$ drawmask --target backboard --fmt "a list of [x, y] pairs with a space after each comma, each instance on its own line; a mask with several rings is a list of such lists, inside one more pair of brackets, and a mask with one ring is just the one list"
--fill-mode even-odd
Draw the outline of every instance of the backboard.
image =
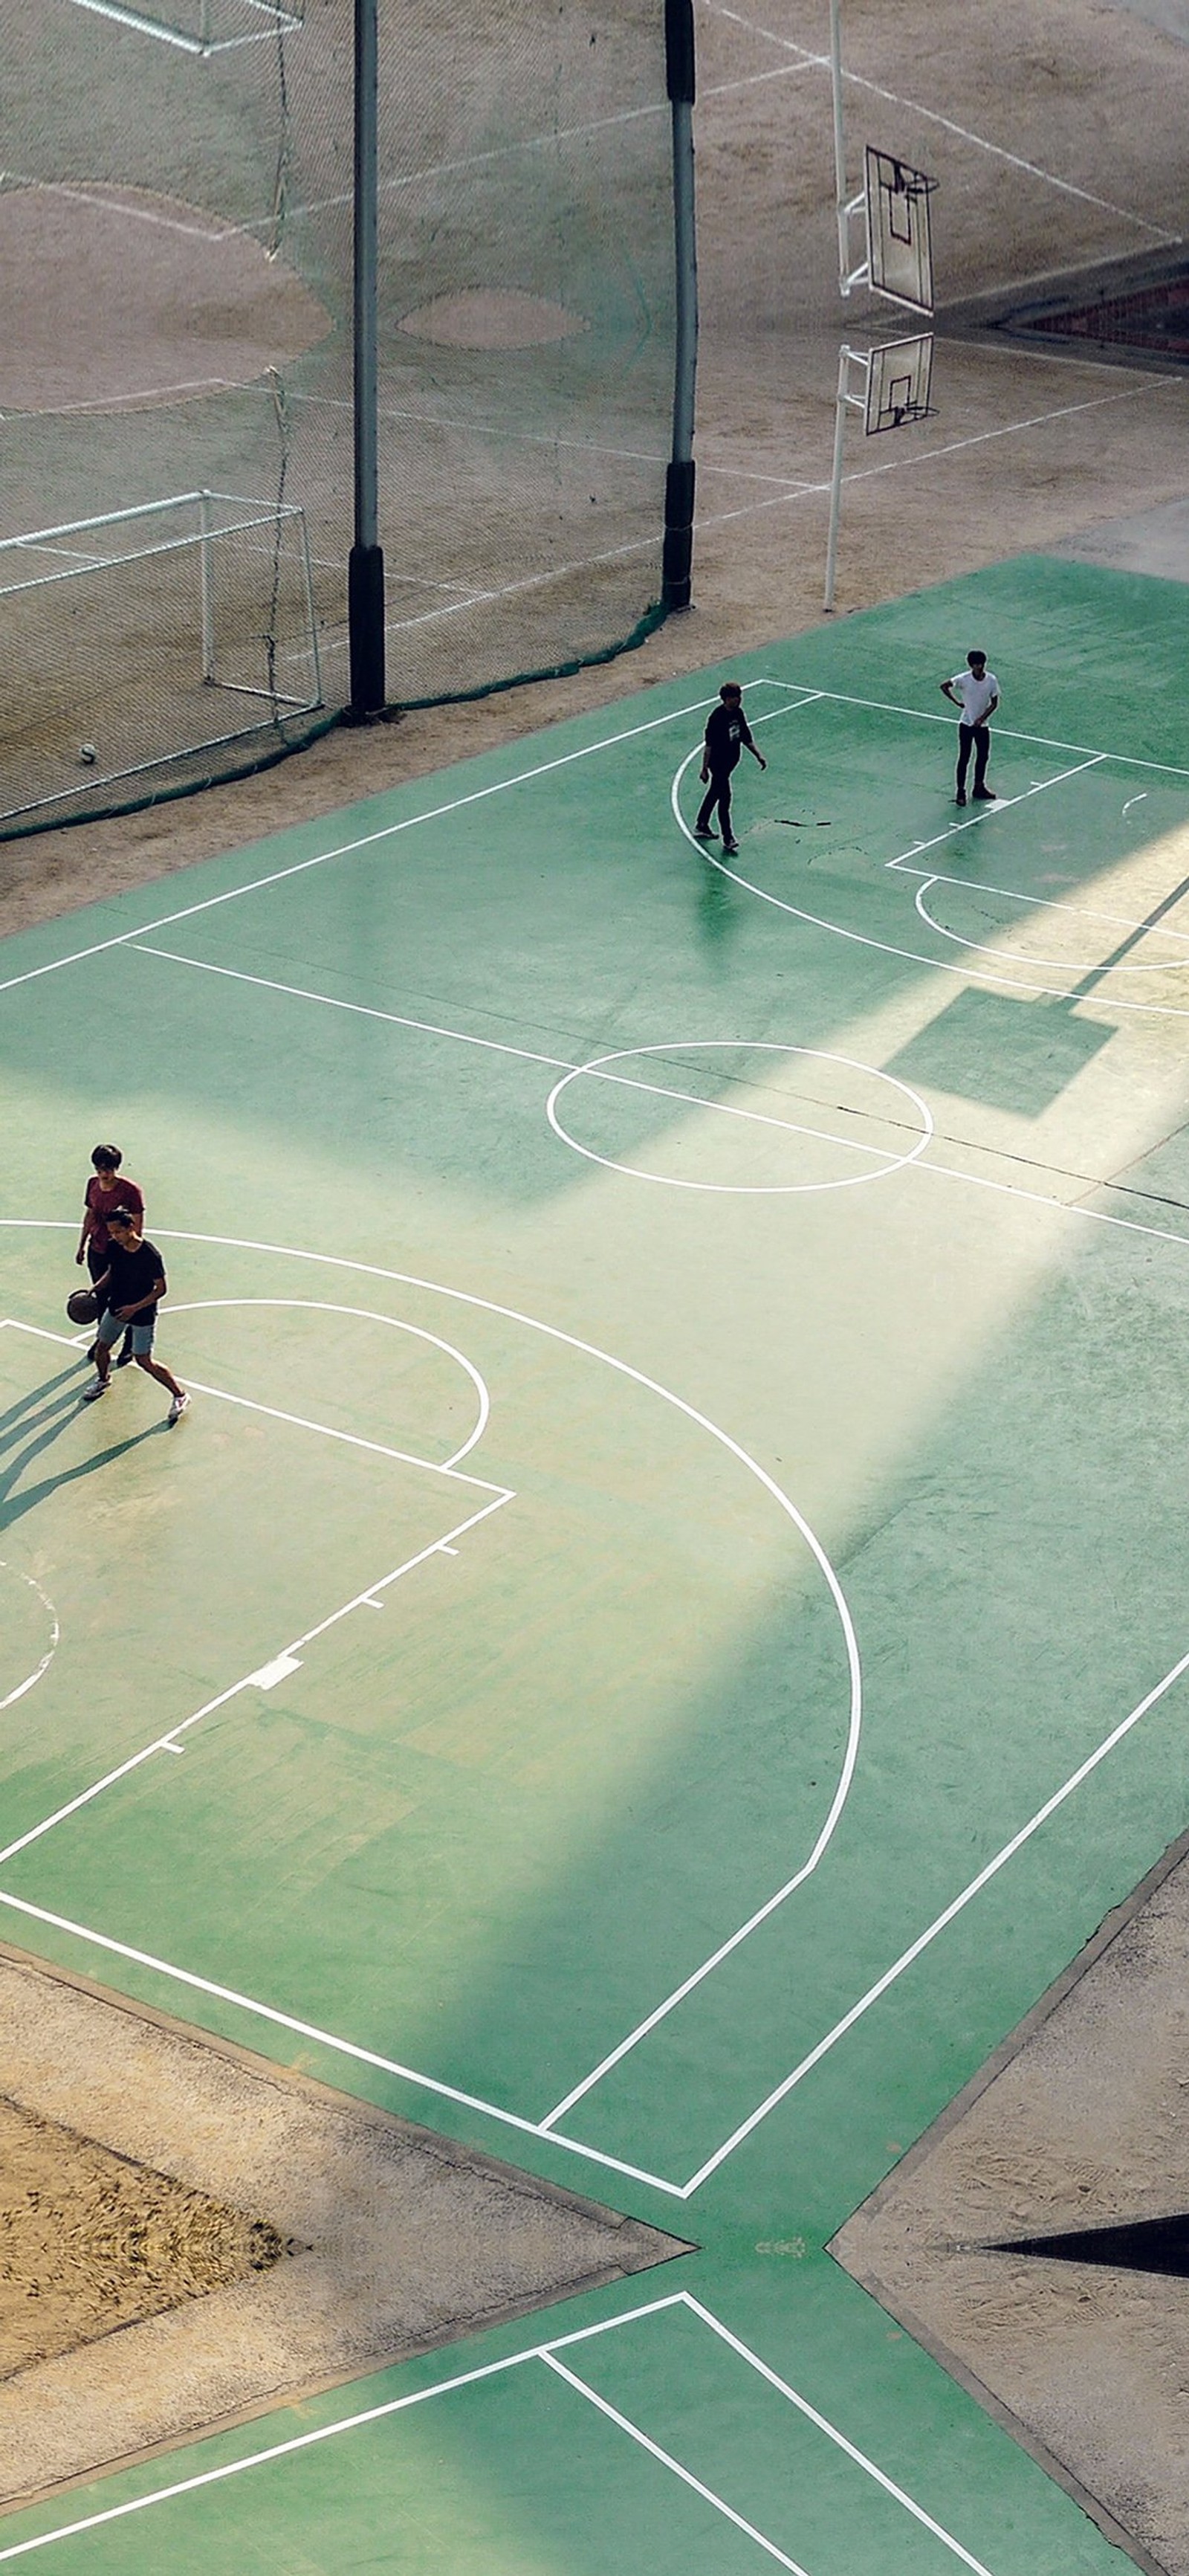
[[865, 147], [865, 198], [870, 286], [883, 295], [924, 312], [932, 312], [934, 296], [929, 198], [937, 182], [922, 172], [873, 146]]
[[929, 333], [898, 340], [872, 349], [869, 354], [865, 411], [865, 429], [868, 436], [906, 425], [929, 415], [934, 336]]

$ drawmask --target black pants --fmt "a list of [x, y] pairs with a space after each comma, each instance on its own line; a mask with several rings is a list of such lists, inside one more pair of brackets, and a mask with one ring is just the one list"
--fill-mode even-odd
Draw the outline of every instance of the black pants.
[[712, 769], [707, 793], [699, 810], [695, 828], [700, 833], [709, 831], [713, 814], [717, 806], [723, 842], [729, 842], [733, 837], [731, 823], [731, 785], [732, 769], [717, 771]]
[[991, 736], [989, 726], [985, 724], [969, 725], [961, 721], [958, 728], [959, 746], [956, 780], [957, 793], [961, 794], [964, 790], [971, 749], [973, 745], [975, 766], [973, 781], [975, 793], [984, 786], [989, 757]]

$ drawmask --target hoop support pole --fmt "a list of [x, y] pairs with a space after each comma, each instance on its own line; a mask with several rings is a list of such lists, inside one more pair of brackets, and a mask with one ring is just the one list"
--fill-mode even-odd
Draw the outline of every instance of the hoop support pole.
[[361, 719], [382, 711], [385, 703], [385, 624], [384, 561], [378, 533], [378, 393], [377, 370], [378, 178], [378, 0], [355, 0], [354, 103], [354, 308], [353, 312], [354, 540], [348, 566], [348, 615], [352, 714]]
[[850, 369], [852, 364], [871, 364], [865, 352], [852, 350], [845, 342], [840, 348], [836, 398], [836, 415], [830, 493], [830, 505], [823, 609], [827, 615], [834, 611], [843, 471], [846, 413], [849, 408], [862, 408], [861, 399], [850, 391]]
[[695, 485], [694, 442], [698, 323], [695, 172], [693, 122], [696, 84], [693, 0], [665, 0], [666, 73], [672, 125], [676, 329], [672, 447], [666, 476], [662, 584], [662, 602], [667, 611], [684, 611], [690, 606]]

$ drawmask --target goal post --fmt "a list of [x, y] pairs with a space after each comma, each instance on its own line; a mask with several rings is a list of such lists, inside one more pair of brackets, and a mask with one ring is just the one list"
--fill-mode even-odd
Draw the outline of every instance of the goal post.
[[314, 714], [323, 703], [311, 560], [302, 506], [201, 489], [167, 496], [119, 511], [29, 531], [0, 542], [0, 632], [5, 648], [11, 757], [6, 758], [2, 818], [6, 823], [79, 796], [81, 763], [89, 785], [135, 779], [141, 772]]

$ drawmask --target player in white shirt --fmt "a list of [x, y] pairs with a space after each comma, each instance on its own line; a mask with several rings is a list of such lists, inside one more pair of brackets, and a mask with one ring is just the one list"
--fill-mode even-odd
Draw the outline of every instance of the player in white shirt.
[[967, 668], [941, 683], [941, 691], [959, 710], [959, 748], [956, 779], [956, 804], [964, 807], [967, 801], [965, 783], [972, 747], [974, 752], [975, 767], [972, 797], [979, 801], [995, 801], [995, 792], [985, 784], [990, 747], [990, 718], [999, 704], [999, 686], [996, 676], [986, 668], [986, 654], [973, 649], [967, 656]]

